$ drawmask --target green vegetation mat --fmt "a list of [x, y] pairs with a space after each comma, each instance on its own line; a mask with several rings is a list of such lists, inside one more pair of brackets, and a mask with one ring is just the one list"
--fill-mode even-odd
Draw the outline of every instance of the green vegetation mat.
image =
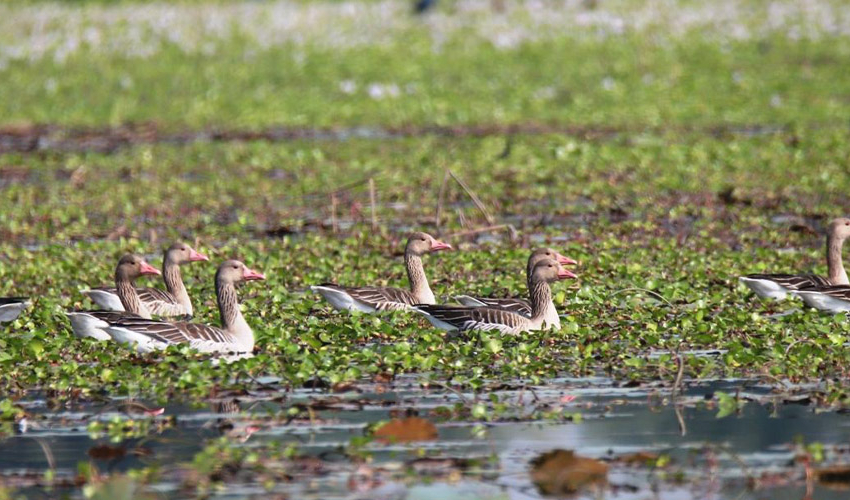
[[[681, 363], [686, 377], [764, 377], [770, 380], [817, 381], [829, 402], [845, 398], [848, 324], [844, 319], [801, 309], [799, 303], [762, 304], [737, 285], [737, 276], [751, 271], [824, 271], [821, 228], [827, 219], [847, 213], [850, 81], [845, 76], [850, 45], [847, 9], [839, 2], [727, 2], [712, 10], [693, 2], [572, 3], [560, 10], [547, 3], [467, 2], [442, 5], [427, 17], [413, 17], [403, 2], [84, 4], [30, 3], [0, 7], [0, 295], [31, 295], [36, 303], [0, 337], [0, 394], [18, 396], [36, 389], [60, 398], [102, 394], [194, 399], [270, 374], [298, 387], [315, 378], [331, 383], [405, 372], [479, 388], [486, 380], [608, 373], [620, 380], [675, 380]], [[236, 256], [268, 275], [268, 282], [242, 287], [242, 301], [261, 348], [256, 358], [219, 367], [179, 349], [141, 358], [116, 345], [74, 339], [61, 310], [88, 305], [78, 289], [109, 283], [116, 257], [132, 249], [156, 261], [163, 245], [180, 238], [217, 260]], [[579, 282], [556, 285], [556, 301], [567, 317], [561, 330], [514, 337], [482, 332], [450, 339], [411, 313], [373, 317], [334, 313], [306, 289], [316, 282], [404, 284], [400, 254], [406, 230], [430, 230], [460, 248], [425, 260], [436, 293], [524, 294], [522, 270], [529, 248], [546, 243], [581, 261]], [[216, 322], [211, 265], [193, 265], [185, 270], [198, 321]], [[264, 131], [279, 126], [337, 131], [332, 140], [229, 140], [228, 131]], [[502, 228], [491, 234], [469, 232], [491, 224], [447, 174], [449, 170], [465, 181]], [[103, 148], [100, 135], [127, 133], [119, 143]], [[165, 141], [144, 132], [157, 129], [188, 140]], [[70, 151], [56, 145], [70, 136], [76, 141]], [[369, 179], [374, 181], [376, 204], [370, 202]], [[55, 127], [47, 141], [37, 131]]]

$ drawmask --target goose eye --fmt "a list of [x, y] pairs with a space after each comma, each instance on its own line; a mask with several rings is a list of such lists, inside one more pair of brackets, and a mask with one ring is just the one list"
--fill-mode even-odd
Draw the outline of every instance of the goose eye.
[[850, 226], [850, 222], [845, 222], [845, 226]]

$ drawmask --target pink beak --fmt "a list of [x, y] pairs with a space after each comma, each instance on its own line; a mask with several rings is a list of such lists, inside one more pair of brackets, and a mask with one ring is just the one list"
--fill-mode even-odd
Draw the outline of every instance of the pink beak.
[[577, 265], [578, 261], [562, 255], [559, 252], [556, 256], [557, 262], [562, 265]]
[[259, 272], [253, 270], [249, 268], [245, 267], [243, 274], [243, 279], [247, 281], [254, 280], [264, 280], [266, 279], [265, 275]]
[[142, 261], [140, 265], [140, 275], [160, 275], [161, 273], [159, 270], [153, 267], [148, 263], [146, 261]]
[[433, 251], [446, 250], [450, 250], [454, 248], [450, 245], [451, 244], [445, 243], [439, 240], [433, 239], [431, 243], [431, 247], [430, 250]]
[[189, 261], [208, 261], [209, 259], [208, 257], [203, 254], [200, 253], [190, 247], [189, 250]]
[[566, 269], [561, 268], [558, 273], [558, 279], [561, 280], [569, 278], [577, 278], [577, 275]]

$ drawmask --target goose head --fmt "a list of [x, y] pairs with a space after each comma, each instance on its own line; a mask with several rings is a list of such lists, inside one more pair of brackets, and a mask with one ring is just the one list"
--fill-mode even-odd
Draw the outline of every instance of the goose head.
[[167, 249], [165, 259], [179, 265], [185, 264], [190, 262], [203, 261], [208, 261], [209, 258], [197, 251], [187, 244], [180, 242], [176, 242]]
[[575, 274], [564, 268], [554, 259], [543, 259], [535, 265], [532, 275], [532, 281], [540, 282], [543, 281], [549, 283], [570, 278], [578, 278]]
[[216, 274], [216, 281], [223, 284], [236, 284], [244, 281], [265, 280], [264, 274], [249, 268], [243, 263], [237, 260], [228, 260], [220, 265]]
[[529, 260], [531, 269], [539, 262], [544, 259], [550, 259], [554, 260], [563, 266], [568, 265], [578, 265], [577, 261], [563, 255], [551, 248], [538, 248], [532, 252]]
[[133, 280], [138, 277], [144, 275], [161, 275], [160, 271], [149, 264], [141, 257], [135, 254], [126, 254], [120, 259], [116, 268], [116, 275], [131, 280]]
[[416, 232], [410, 235], [405, 251], [418, 256], [421, 256], [434, 251], [447, 250], [452, 249], [452, 246], [446, 243], [436, 239], [432, 236], [423, 232]]

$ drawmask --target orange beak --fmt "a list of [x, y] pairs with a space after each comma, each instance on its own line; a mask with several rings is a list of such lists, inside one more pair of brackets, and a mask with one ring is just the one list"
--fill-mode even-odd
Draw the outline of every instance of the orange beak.
[[190, 246], [189, 251], [189, 261], [207, 261], [210, 259], [206, 256], [198, 252], [192, 248]]
[[566, 269], [561, 268], [558, 273], [558, 278], [559, 280], [563, 280], [569, 278], [577, 278], [577, 275]]
[[246, 267], [245, 268], [243, 274], [243, 279], [247, 281], [256, 280], [265, 280], [266, 278], [264, 274]]
[[157, 269], [151, 266], [150, 264], [143, 260], [140, 265], [140, 275], [161, 275], [161, 272]]
[[578, 263], [579, 262], [571, 258], [564, 256], [559, 253], [557, 254], [556, 255], [556, 259], [559, 264], [564, 265], [577, 265]]
[[433, 239], [431, 243], [431, 246], [430, 250], [433, 251], [447, 250], [451, 250], [454, 248], [450, 244], [443, 242], [439, 240]]

